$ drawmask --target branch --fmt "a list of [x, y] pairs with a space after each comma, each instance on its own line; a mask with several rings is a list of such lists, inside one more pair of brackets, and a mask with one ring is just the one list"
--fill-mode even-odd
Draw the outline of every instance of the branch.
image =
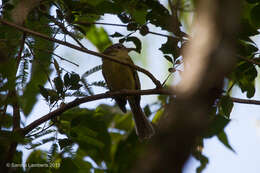
[[254, 61], [256, 60], [246, 58], [240, 55], [237, 55], [238, 58], [239, 56], [239, 58], [244, 60], [250, 63], [260, 66], [260, 62]]
[[[74, 65], [78, 67], [79, 67], [79, 65], [69, 60], [64, 58], [57, 54], [56, 54], [52, 51], [44, 49], [34, 47], [34, 49], [36, 49], [40, 51], [44, 51], [45, 52], [50, 53], [55, 56], [59, 58], [60, 60], [65, 61]], [[32, 47], [29, 43], [26, 43], [26, 44], [29, 48]]]
[[255, 100], [243, 99], [231, 97], [232, 101], [237, 103], [246, 104], [251, 104], [260, 105], [260, 101], [259, 100]]
[[24, 47], [26, 37], [26, 33], [23, 33], [23, 35], [21, 45], [17, 58], [17, 71], [21, 60], [21, 58]]
[[58, 26], [59, 26], [64, 33], [69, 35], [81, 48], [85, 48], [85, 47], [72, 33], [67, 30], [63, 23], [61, 23], [57, 21], [53, 18], [51, 18], [51, 22], [52, 21]]
[[114, 62], [121, 63], [119, 64], [125, 65], [132, 68], [145, 74], [153, 81], [157, 88], [160, 88], [161, 86], [160, 81], [159, 81], [148, 71], [140, 67], [133, 64], [130, 64], [126, 62], [123, 62], [119, 60], [114, 58], [114, 57], [99, 53], [83, 48], [76, 46], [70, 43], [65, 42], [54, 38], [48, 37], [48, 36], [35, 31], [29, 29], [15, 24], [2, 19], [0, 19], [0, 23], [4, 24], [17, 29], [19, 30], [27, 33], [44, 39], [47, 40], [63, 45], [79, 51], [83, 52], [99, 57], [110, 60]]
[[160, 88], [162, 89], [158, 89], [138, 90], [125, 90], [112, 92], [108, 92], [91, 96], [84, 97], [82, 98], [78, 98], [73, 101], [63, 105], [59, 108], [51, 112], [36, 120], [27, 126], [22, 129], [24, 136], [36, 127], [45, 122], [49, 120], [58, 116], [67, 110], [68, 110], [81, 104], [84, 103], [96, 100], [107, 98], [112, 98], [119, 95], [121, 96], [140, 95], [146, 95], [159, 94], [168, 95], [173, 94], [173, 92], [169, 90]]
[[[123, 27], [127, 27], [127, 25], [123, 24], [106, 23], [100, 22], [76, 22], [76, 24], [89, 25], [95, 25], [93, 24], [100, 25], [105, 25], [114, 26]], [[172, 37], [172, 36], [164, 34], [154, 32], [150, 31], [147, 32], [154, 35], [156, 35], [164, 37]], [[176, 36], [176, 37], [180, 38], [177, 36]]]

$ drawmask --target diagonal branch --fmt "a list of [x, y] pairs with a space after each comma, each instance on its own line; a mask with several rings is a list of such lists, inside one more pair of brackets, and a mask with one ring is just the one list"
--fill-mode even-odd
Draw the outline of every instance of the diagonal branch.
[[125, 90], [112, 92], [108, 92], [91, 96], [87, 96], [82, 98], [78, 98], [73, 101], [63, 105], [59, 108], [51, 112], [36, 120], [24, 128], [22, 129], [24, 136], [36, 127], [45, 122], [60, 115], [67, 110], [68, 110], [81, 104], [84, 103], [96, 100], [107, 98], [112, 98], [119, 95], [121, 96], [136, 95], [146, 95], [159, 94], [168, 95], [173, 94], [173, 92], [169, 90], [165, 89], [151, 89], [147, 90]]
[[159, 88], [161, 87], [161, 83], [148, 71], [140, 67], [133, 64], [127, 63], [128, 62], [123, 62], [110, 56], [95, 52], [96, 51], [87, 50], [89, 49], [79, 47], [67, 42], [62, 41], [54, 38], [52, 38], [40, 33], [29, 29], [15, 24], [5, 20], [1, 19], [0, 18], [0, 23], [4, 24], [17, 29], [19, 30], [27, 33], [44, 39], [47, 40], [63, 45], [79, 51], [87, 53], [95, 56], [104, 58], [114, 62], [121, 63], [119, 64], [125, 65], [132, 68], [145, 74], [153, 81], [157, 88]]

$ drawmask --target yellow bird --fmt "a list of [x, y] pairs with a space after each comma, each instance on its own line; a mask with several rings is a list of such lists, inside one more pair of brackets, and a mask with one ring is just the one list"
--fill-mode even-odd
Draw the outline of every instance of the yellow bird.
[[[102, 73], [105, 79], [107, 85], [110, 91], [119, 91], [123, 89], [138, 90], [140, 89], [140, 81], [136, 70], [125, 65], [102, 58]], [[114, 99], [122, 111], [126, 114], [126, 109], [125, 105], [128, 100], [130, 107], [133, 114], [133, 118], [135, 122], [135, 126], [136, 132], [140, 139], [145, 139], [149, 138], [154, 134], [154, 130], [152, 125], [147, 118], [141, 108], [140, 103], [140, 96], [116, 96]], [[129, 55], [128, 54], [131, 48], [127, 48], [119, 43], [111, 46], [106, 49], [103, 53], [118, 59], [123, 62], [128, 62], [126, 63], [134, 64]]]

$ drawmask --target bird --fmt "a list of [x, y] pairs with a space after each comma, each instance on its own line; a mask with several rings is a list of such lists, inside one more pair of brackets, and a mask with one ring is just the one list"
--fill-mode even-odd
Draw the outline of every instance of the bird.
[[[108, 59], [102, 58], [102, 73], [109, 90], [112, 91], [119, 91], [124, 89], [135, 90], [139, 90], [141, 86], [138, 74], [136, 70], [130, 67], [123, 64], [117, 63], [119, 62], [114, 62]], [[121, 110], [125, 113], [127, 112], [126, 108], [127, 100], [129, 104], [133, 115], [133, 118], [135, 123], [135, 127], [136, 133], [140, 140], [149, 139], [153, 136], [155, 132], [153, 126], [148, 119], [144, 113], [140, 105], [140, 100], [141, 98], [139, 94], [134, 96], [115, 96], [114, 98], [117, 104]], [[108, 55], [123, 62], [126, 62], [130, 64], [134, 64], [131, 58], [128, 54], [134, 48], [126, 48], [122, 43], [118, 43], [110, 46], [104, 50], [103, 54]]]

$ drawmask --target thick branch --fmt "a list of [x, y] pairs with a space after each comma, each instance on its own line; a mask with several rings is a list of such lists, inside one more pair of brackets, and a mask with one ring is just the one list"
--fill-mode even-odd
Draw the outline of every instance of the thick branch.
[[119, 95], [125, 95], [123, 96], [134, 95], [143, 95], [162, 94], [167, 95], [172, 94], [172, 91], [170, 91], [166, 89], [150, 89], [148, 90], [126, 90], [111, 92], [89, 96], [82, 98], [78, 98], [73, 101], [68, 103], [53, 111], [36, 120], [27, 126], [22, 130], [24, 135], [25, 135], [35, 128], [36, 127], [45, 122], [57, 116], [58, 116], [67, 110], [68, 110], [81, 104], [84, 103], [96, 100], [107, 98], [112, 98]]
[[35, 31], [29, 29], [15, 24], [2, 19], [0, 19], [0, 23], [4, 24], [17, 29], [19, 30], [27, 33], [44, 39], [60, 44], [71, 48], [79, 51], [83, 52], [99, 57], [110, 60], [114, 62], [120, 63], [120, 64], [128, 66], [141, 72], [145, 74], [153, 81], [157, 88], [160, 88], [161, 86], [160, 81], [159, 81], [148, 71], [140, 67], [133, 64], [128, 64], [130, 63], [119, 61], [121, 60], [116, 59], [111, 56], [106, 55], [92, 51], [85, 48], [82, 48], [74, 45], [70, 43], [65, 42], [54, 38], [48, 37], [48, 36]]

